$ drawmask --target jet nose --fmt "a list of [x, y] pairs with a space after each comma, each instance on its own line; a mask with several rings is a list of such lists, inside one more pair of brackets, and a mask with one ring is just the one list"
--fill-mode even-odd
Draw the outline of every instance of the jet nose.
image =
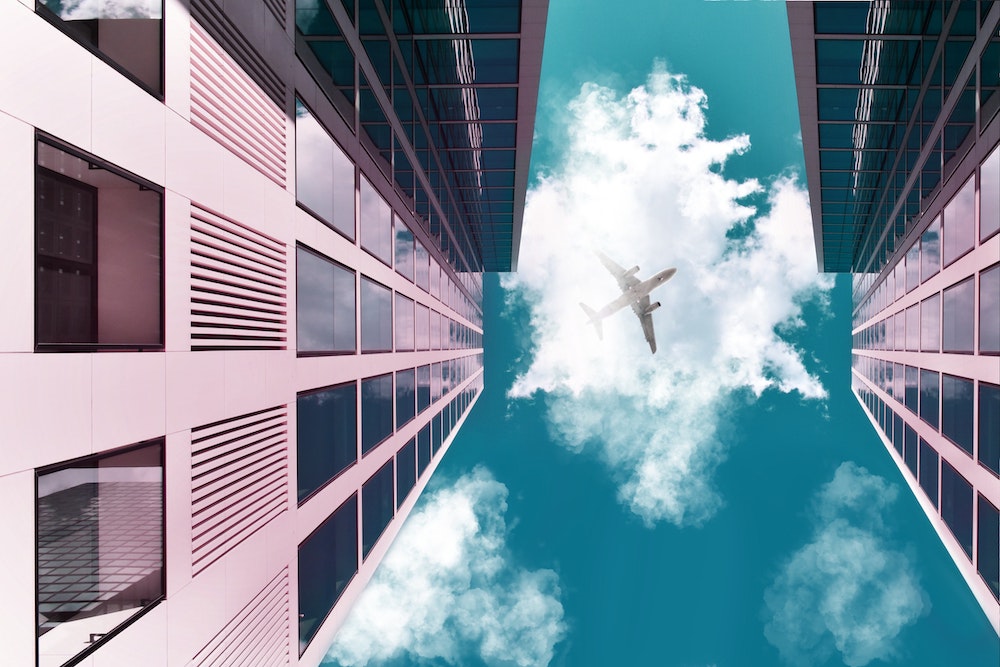
[[663, 278], [664, 282], [672, 278], [676, 272], [676, 268], [671, 268], [664, 271]]

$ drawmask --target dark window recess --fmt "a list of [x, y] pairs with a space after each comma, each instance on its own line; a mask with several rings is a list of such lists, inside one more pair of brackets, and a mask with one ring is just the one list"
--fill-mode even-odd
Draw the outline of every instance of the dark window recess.
[[[115, 632], [164, 597], [164, 531], [163, 440], [158, 441], [37, 471], [36, 500], [37, 535], [36, 540], [38, 653], [41, 664], [62, 664], [70, 657], [92, 652]], [[85, 623], [87, 634], [69, 629]]]
[[971, 456], [973, 455], [973, 441], [974, 423], [973, 419], [974, 399], [973, 381], [944, 374], [942, 380], [942, 410], [941, 431], [943, 435], [963, 449]]
[[1000, 511], [981, 495], [978, 499], [978, 520], [977, 569], [996, 598], [1000, 598]]
[[403, 503], [410, 492], [415, 485], [416, 479], [416, 439], [412, 438], [396, 453], [396, 505], [397, 509]]
[[391, 459], [384, 465], [363, 485], [362, 494], [362, 558], [366, 558], [394, 516], [393, 473], [393, 463]]
[[972, 559], [973, 507], [973, 488], [945, 459], [941, 466], [941, 516], [969, 558]]
[[417, 456], [418, 476], [423, 475], [430, 462], [432, 454], [431, 435], [431, 426], [429, 423], [418, 431], [417, 440]]
[[129, 3], [127, 10], [122, 10], [118, 3], [76, 3], [59, 0], [36, 0], [37, 12], [72, 38], [99, 54], [107, 61], [149, 91], [159, 95], [163, 92], [162, 75], [163, 68], [162, 29], [163, 2]]
[[920, 418], [936, 429], [938, 429], [940, 380], [938, 372], [921, 369], [920, 374]]
[[154, 186], [74, 150], [67, 150], [41, 139], [37, 143], [36, 194], [36, 345], [39, 350], [160, 349], [163, 341], [162, 322], [162, 193]]
[[300, 503], [357, 461], [357, 420], [356, 413], [357, 399], [355, 382], [339, 387], [301, 394], [297, 398], [297, 498]]
[[385, 375], [363, 380], [361, 387], [362, 441], [362, 456], [384, 441], [393, 431], [393, 382], [391, 373]]
[[938, 508], [939, 464], [939, 457], [936, 451], [921, 437], [919, 443], [919, 482], [921, 487], [934, 506]]
[[907, 424], [905, 427], [904, 444], [904, 460], [912, 475], [916, 478], [917, 474], [917, 462], [918, 452], [917, 454], [918, 439], [916, 431]]
[[415, 372], [413, 368], [396, 372], [396, 427], [398, 428], [415, 417]]
[[341, 505], [330, 517], [298, 547], [299, 655], [302, 654], [358, 569], [357, 495], [355, 494]]

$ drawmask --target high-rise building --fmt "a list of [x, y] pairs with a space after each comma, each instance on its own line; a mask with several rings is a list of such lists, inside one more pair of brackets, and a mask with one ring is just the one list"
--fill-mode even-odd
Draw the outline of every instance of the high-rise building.
[[0, 248], [0, 547], [0, 652], [8, 665], [317, 665], [483, 388], [482, 272], [516, 269], [548, 0], [4, 0], [0, 7], [0, 173], [5, 239]]
[[882, 441], [993, 626], [1000, 633], [1000, 337], [1000, 49], [1000, 1], [873, 0], [869, 2], [791, 2], [787, 4], [818, 265], [821, 271], [853, 273], [853, 390]]

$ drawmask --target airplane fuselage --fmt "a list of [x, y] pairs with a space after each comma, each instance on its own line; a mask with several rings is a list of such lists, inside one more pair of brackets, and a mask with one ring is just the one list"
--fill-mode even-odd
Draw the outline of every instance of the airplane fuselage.
[[648, 279], [640, 282], [625, 290], [621, 296], [607, 304], [595, 314], [601, 319], [629, 306], [634, 306], [644, 297], [648, 296], [652, 290], [669, 280], [677, 272], [674, 267], [661, 271]]

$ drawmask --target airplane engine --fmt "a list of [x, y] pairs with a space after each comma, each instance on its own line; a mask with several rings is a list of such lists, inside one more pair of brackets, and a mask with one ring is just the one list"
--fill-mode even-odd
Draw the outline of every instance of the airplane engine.
[[632, 267], [625, 272], [625, 275], [628, 276], [635, 275], [639, 270], [639, 265], [638, 267], [637, 265]]
[[645, 310], [645, 314], [649, 314], [651, 313], [661, 306], [661, 302], [654, 302]]

